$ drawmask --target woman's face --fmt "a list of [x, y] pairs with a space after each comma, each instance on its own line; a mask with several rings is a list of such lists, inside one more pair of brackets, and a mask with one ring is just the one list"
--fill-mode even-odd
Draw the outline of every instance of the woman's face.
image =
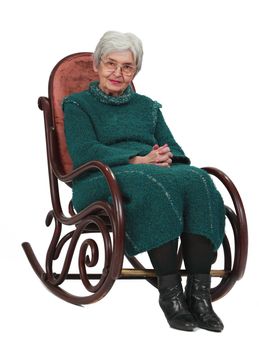
[[124, 51], [112, 52], [101, 58], [99, 66], [97, 68], [94, 64], [94, 70], [98, 73], [99, 77], [99, 88], [108, 95], [117, 96], [121, 95], [131, 82], [135, 76], [136, 68], [132, 52], [128, 50]]

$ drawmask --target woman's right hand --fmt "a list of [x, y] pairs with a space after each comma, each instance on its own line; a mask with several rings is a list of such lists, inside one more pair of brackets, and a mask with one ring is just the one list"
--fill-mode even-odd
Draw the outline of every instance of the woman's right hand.
[[136, 156], [130, 159], [130, 163], [133, 164], [151, 164], [164, 167], [169, 167], [172, 163], [173, 154], [172, 153], [168, 145], [164, 144], [165, 145], [158, 147], [160, 146], [156, 144], [155, 146], [154, 144], [152, 151], [151, 151], [145, 156]]

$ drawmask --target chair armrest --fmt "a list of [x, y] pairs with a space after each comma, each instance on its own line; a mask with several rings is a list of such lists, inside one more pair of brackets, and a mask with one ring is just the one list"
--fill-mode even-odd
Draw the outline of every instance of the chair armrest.
[[236, 250], [236, 257], [233, 270], [234, 270], [236, 275], [237, 279], [241, 279], [244, 273], [246, 265], [248, 249], [248, 232], [246, 216], [245, 210], [239, 193], [236, 187], [230, 178], [222, 171], [216, 168], [212, 167], [204, 167], [203, 169], [220, 180], [226, 188], [232, 199], [236, 213], [237, 225], [238, 236], [234, 238], [239, 242], [235, 242]]
[[239, 193], [236, 187], [230, 178], [222, 171], [214, 167], [204, 167], [203, 169], [206, 171], [210, 174], [218, 178], [224, 185], [228, 191], [232, 199], [240, 224], [240, 229], [243, 231], [247, 231], [247, 225], [245, 212], [243, 204]]
[[[109, 166], [99, 161], [91, 161], [73, 170], [71, 173], [64, 175], [59, 174], [58, 179], [66, 183], [70, 183], [76, 178], [86, 172], [93, 169], [99, 170], [103, 175], [106, 180], [112, 197], [113, 203], [113, 212], [117, 222], [119, 226], [123, 225], [124, 216], [123, 215], [123, 209], [121, 192], [115, 176]], [[70, 218], [65, 218], [63, 215], [62, 222], [70, 225], [80, 221], [86, 215], [88, 211], [93, 209], [91, 205], [89, 207], [83, 210], [79, 213], [74, 215]], [[98, 207], [99, 202], [95, 202], [92, 206]]]

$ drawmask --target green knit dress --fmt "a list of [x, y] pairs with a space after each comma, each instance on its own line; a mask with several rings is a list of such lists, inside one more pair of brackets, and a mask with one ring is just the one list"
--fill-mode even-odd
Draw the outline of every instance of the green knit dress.
[[[165, 122], [160, 109], [161, 105], [147, 97], [136, 93], [128, 86], [123, 95], [116, 97], [105, 94], [98, 86], [98, 81], [91, 83], [88, 90], [68, 96], [63, 100], [65, 131], [68, 149], [75, 168], [91, 160], [99, 160], [111, 167], [120, 186], [124, 202], [126, 239], [125, 246], [126, 253], [132, 256], [159, 246], [179, 237], [183, 232], [202, 235], [211, 240], [215, 249], [219, 247], [223, 239], [224, 233], [225, 211], [223, 202], [209, 175], [205, 171], [190, 165], [190, 161], [176, 142]], [[78, 212], [96, 200], [105, 200], [112, 201], [106, 182], [100, 173], [94, 171], [73, 181], [73, 205]], [[129, 164], [129, 159], [137, 155], [143, 156], [150, 152], [154, 144], [161, 145], [168, 144], [173, 154], [173, 163], [170, 167], [166, 168], [150, 164]]]

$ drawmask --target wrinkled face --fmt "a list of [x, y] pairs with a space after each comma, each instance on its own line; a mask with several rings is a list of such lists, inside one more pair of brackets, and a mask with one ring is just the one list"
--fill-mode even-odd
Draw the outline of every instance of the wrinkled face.
[[99, 77], [99, 88], [108, 95], [117, 96], [121, 95], [131, 82], [135, 76], [136, 68], [132, 52], [128, 50], [124, 51], [111, 52], [104, 57], [102, 57], [101, 61], [98, 67], [94, 66], [94, 71], [98, 73]]

